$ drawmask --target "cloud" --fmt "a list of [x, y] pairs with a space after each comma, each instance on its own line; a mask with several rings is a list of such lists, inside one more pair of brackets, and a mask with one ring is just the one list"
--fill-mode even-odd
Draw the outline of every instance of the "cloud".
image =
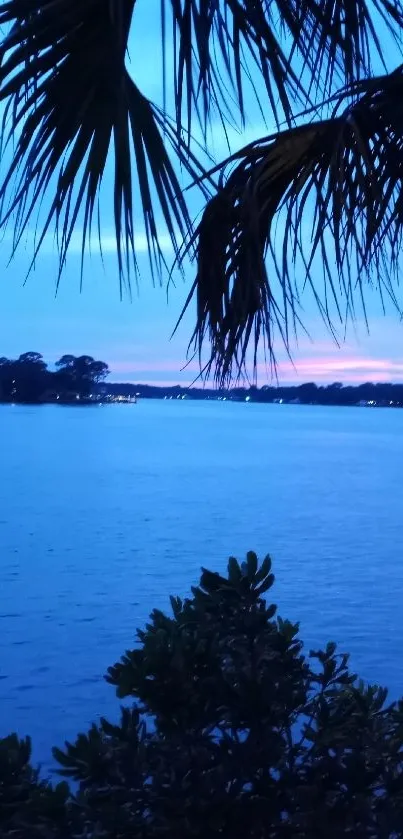
[[[112, 229], [101, 232], [101, 241], [99, 242], [98, 234], [93, 234], [90, 240], [87, 239], [85, 247], [85, 254], [99, 255], [100, 251], [100, 243], [103, 255], [113, 254], [117, 253], [116, 237]], [[81, 256], [82, 250], [82, 241], [83, 231], [77, 228], [72, 235], [70, 242], [68, 251], [70, 255], [77, 255]], [[57, 245], [56, 238], [54, 234], [49, 233], [45, 235], [40, 251], [41, 254], [50, 254], [54, 255], [57, 251]], [[137, 254], [148, 253], [148, 243], [145, 231], [140, 231], [134, 235], [135, 245]], [[21, 242], [21, 246], [25, 245], [25, 248], [30, 251], [34, 249], [35, 245], [38, 240], [38, 234], [30, 228], [26, 233]], [[165, 232], [161, 232], [159, 236], [159, 242], [161, 249], [164, 253], [169, 253], [173, 252], [172, 242], [169, 234]], [[2, 238], [2, 242], [12, 244], [12, 233], [7, 231]]]
[[[353, 383], [395, 381], [403, 381], [403, 360], [368, 358], [352, 355], [341, 358], [330, 356], [304, 357], [296, 359], [294, 365], [289, 361], [279, 361], [277, 372], [279, 383], [301, 384], [308, 381], [313, 381], [324, 384], [340, 380], [345, 384]], [[124, 378], [133, 382], [140, 381], [154, 383], [160, 382], [187, 385], [197, 377], [200, 371], [197, 360], [192, 360], [185, 367], [183, 360], [178, 358], [133, 360], [116, 359], [110, 361], [111, 379], [120, 381]], [[258, 363], [258, 385], [267, 384], [270, 372], [263, 363]]]
[[284, 361], [279, 364], [278, 374], [280, 380], [307, 381], [332, 381], [336, 378], [342, 382], [386, 381], [403, 379], [403, 360], [398, 360], [362, 357], [358, 356], [346, 357], [329, 357], [307, 358], [296, 359], [294, 367], [290, 361]]

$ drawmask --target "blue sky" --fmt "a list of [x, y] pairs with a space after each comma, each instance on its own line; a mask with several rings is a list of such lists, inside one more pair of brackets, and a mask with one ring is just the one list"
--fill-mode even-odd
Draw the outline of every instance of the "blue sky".
[[[0, 354], [12, 357], [29, 350], [41, 351], [50, 363], [66, 352], [88, 353], [109, 363], [113, 379], [140, 382], [177, 383], [188, 384], [198, 374], [195, 362], [185, 369], [187, 344], [193, 327], [192, 311], [188, 314], [175, 338], [169, 339], [193, 279], [191, 267], [186, 271], [185, 283], [179, 276], [175, 287], [154, 288], [151, 280], [144, 238], [140, 233], [137, 239], [141, 277], [139, 293], [133, 288], [132, 301], [126, 296], [120, 300], [112, 230], [112, 221], [105, 196], [103, 227], [104, 266], [96, 254], [86, 260], [83, 289], [80, 294], [80, 239], [78, 230], [56, 298], [57, 261], [52, 240], [47, 240], [28, 281], [24, 283], [32, 249], [30, 239], [8, 266], [10, 244], [6, 236], [0, 248]], [[278, 345], [279, 381], [379, 381], [384, 380], [403, 381], [403, 326], [392, 308], [383, 316], [378, 298], [373, 293], [368, 302], [370, 331], [368, 335], [363, 317], [359, 318], [355, 328], [350, 327], [340, 349], [332, 340], [319, 320], [308, 294], [304, 300], [304, 321], [312, 340], [303, 335], [294, 347], [294, 368]], [[155, 101], [161, 97], [161, 76], [159, 30], [157, 19], [159, 4], [156, 0], [139, 0], [134, 39], [131, 48], [134, 76], [139, 87]], [[233, 135], [234, 145], [268, 132], [256, 110], [255, 120], [250, 123], [243, 138]], [[225, 156], [225, 144], [222, 134], [214, 132], [215, 154]], [[259, 368], [259, 383], [268, 381], [268, 374], [262, 363]], [[200, 209], [197, 203], [191, 203], [193, 213]], [[167, 246], [168, 262], [171, 255]]]

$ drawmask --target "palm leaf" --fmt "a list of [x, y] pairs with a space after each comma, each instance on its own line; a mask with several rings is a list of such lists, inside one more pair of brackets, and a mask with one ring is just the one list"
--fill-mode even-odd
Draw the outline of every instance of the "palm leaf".
[[163, 114], [141, 94], [125, 67], [125, 55], [135, 0], [122, 4], [101, 0], [12, 0], [0, 5], [0, 22], [10, 28], [2, 43], [0, 77], [0, 100], [7, 103], [3, 123], [3, 156], [15, 142], [10, 166], [0, 187], [2, 222], [14, 221], [14, 249], [35, 217], [36, 208], [46, 193], [50, 198], [50, 207], [39, 232], [35, 248], [36, 256], [48, 231], [55, 228], [58, 240], [61, 272], [64, 265], [73, 232], [78, 224], [82, 225], [82, 254], [90, 240], [102, 181], [109, 153], [114, 155], [114, 180], [113, 205], [119, 277], [130, 279], [131, 259], [136, 264], [134, 197], [136, 175], [152, 266], [159, 268], [163, 260], [154, 205], [157, 200], [175, 251], [190, 228], [190, 217], [165, 143], [172, 144], [181, 162], [193, 176], [202, 170]]
[[[208, 204], [193, 239], [197, 242], [197, 275], [187, 303], [196, 295], [197, 325], [191, 341], [201, 357], [207, 339], [211, 348], [207, 370], [213, 369], [220, 383], [244, 371], [248, 347], [252, 346], [255, 369], [258, 341], [262, 337], [274, 362], [273, 332], [278, 329], [288, 351], [290, 326], [298, 326], [302, 288], [309, 283], [324, 321], [333, 329], [331, 309], [332, 300], [343, 324], [350, 317], [354, 318], [356, 292], [365, 309], [365, 289], [374, 276], [381, 296], [386, 294], [396, 303], [392, 274], [400, 252], [403, 221], [403, 67], [394, 73], [362, 84], [360, 97], [330, 119], [295, 128], [261, 140], [246, 147], [228, 161], [227, 176], [222, 176], [219, 192]], [[320, 256], [324, 277], [324, 293], [319, 295], [314, 263], [316, 253]], [[305, 225], [311, 207], [311, 232], [307, 237]], [[280, 217], [282, 236], [276, 238], [276, 221]], [[296, 263], [305, 270], [295, 277]], [[271, 258], [269, 271], [267, 255]]]
[[380, 25], [395, 38], [400, 35], [403, 25], [403, 6], [400, 0], [338, 0], [247, 0], [162, 0], [163, 20], [172, 12], [175, 53], [175, 87], [178, 125], [187, 117], [190, 126], [193, 106], [201, 117], [204, 127], [214, 108], [225, 121], [232, 115], [234, 100], [243, 120], [245, 116], [245, 87], [256, 74], [266, 88], [273, 117], [278, 124], [284, 118], [291, 123], [295, 101], [306, 101], [307, 94], [304, 87], [319, 89], [325, 98], [333, 88], [333, 82], [350, 84], [371, 72], [371, 58], [375, 52], [383, 61], [384, 51], [378, 34]]

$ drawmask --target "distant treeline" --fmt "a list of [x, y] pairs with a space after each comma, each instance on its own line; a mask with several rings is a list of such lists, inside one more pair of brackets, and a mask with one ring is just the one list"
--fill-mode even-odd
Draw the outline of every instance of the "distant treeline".
[[356, 386], [349, 385], [345, 386], [337, 382], [326, 386], [319, 386], [314, 383], [308, 383], [297, 386], [291, 386], [235, 387], [227, 390], [192, 387], [184, 388], [179, 386], [169, 387], [159, 387], [151, 385], [123, 383], [108, 383], [105, 387], [108, 393], [114, 396], [120, 395], [129, 397], [136, 395], [142, 398], [166, 398], [209, 399], [213, 400], [222, 399], [233, 401], [250, 401], [264, 403], [282, 402], [300, 404], [339, 405], [356, 405], [360, 403], [373, 403], [379, 406], [403, 406], [403, 384], [379, 383], [367, 383]]
[[56, 362], [54, 371], [49, 369], [41, 354], [36, 352], [25, 352], [16, 359], [0, 358], [0, 401], [9, 402], [37, 403], [60, 400], [69, 401], [88, 398], [96, 387], [105, 379], [109, 372], [107, 364], [86, 355], [76, 357], [72, 355], [64, 355]]
[[108, 394], [110, 398], [127, 397], [181, 399], [179, 398], [210, 400], [248, 401], [266, 403], [281, 402], [298, 404], [343, 405], [371, 404], [378, 406], [403, 406], [403, 384], [379, 383], [367, 383], [356, 386], [343, 384], [338, 382], [325, 386], [319, 386], [314, 383], [307, 383], [297, 386], [236, 387], [229, 389], [218, 389], [198, 387], [185, 388], [180, 386], [168, 387], [129, 383], [104, 383], [109, 371], [108, 365], [88, 355], [63, 355], [56, 363], [53, 369], [49, 369], [41, 354], [36, 352], [25, 352], [16, 359], [0, 358], [0, 401], [11, 402], [39, 403], [56, 401], [69, 402], [92, 399], [102, 400]]

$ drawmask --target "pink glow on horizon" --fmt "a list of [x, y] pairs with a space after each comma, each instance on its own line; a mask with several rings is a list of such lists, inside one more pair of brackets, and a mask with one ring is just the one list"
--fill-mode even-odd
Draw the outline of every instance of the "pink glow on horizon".
[[[339, 381], [345, 384], [359, 384], [367, 381], [378, 382], [403, 381], [403, 360], [397, 360], [362, 357], [351, 355], [351, 351], [344, 357], [342, 350], [339, 357], [335, 356], [304, 357], [295, 359], [295, 364], [288, 360], [279, 361], [277, 373], [279, 384], [301, 384], [308, 381], [327, 383]], [[192, 360], [186, 367], [175, 358], [162, 360], [132, 361], [114, 360], [110, 362], [111, 380], [125, 380], [135, 383], [154, 384], [158, 386], [173, 386], [179, 384], [186, 388], [197, 378], [199, 371], [198, 361]], [[270, 370], [262, 363], [258, 363], [258, 385], [270, 383]], [[169, 374], [165, 380], [164, 374]]]
[[389, 359], [378, 359], [358, 357], [335, 358], [301, 359], [297, 360], [294, 367], [290, 361], [280, 362], [278, 374], [280, 380], [299, 379], [310, 380], [315, 379], [333, 381], [335, 377], [342, 382], [385, 381], [403, 378], [403, 361], [393, 361]]

